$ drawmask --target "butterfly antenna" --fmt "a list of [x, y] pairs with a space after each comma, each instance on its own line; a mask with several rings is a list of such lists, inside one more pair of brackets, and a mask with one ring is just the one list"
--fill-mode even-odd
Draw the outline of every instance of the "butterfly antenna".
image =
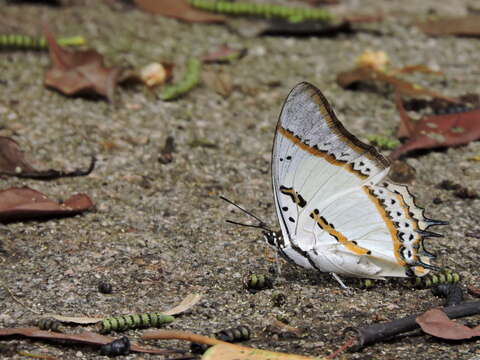
[[229, 223], [236, 225], [238, 225], [246, 227], [257, 228], [262, 229], [268, 231], [270, 231], [271, 230], [267, 228], [265, 224], [262, 223], [258, 224], [248, 224], [242, 223], [227, 219], [226, 222]]
[[236, 222], [229, 220], [225, 220], [228, 222], [234, 224], [243, 226], [250, 227], [260, 228], [265, 230], [269, 230], [266, 223], [257, 216], [251, 212], [248, 211], [225, 197], [220, 195], [220, 198], [223, 200], [236, 207], [248, 215], [256, 219], [259, 223], [258, 225], [250, 225]]

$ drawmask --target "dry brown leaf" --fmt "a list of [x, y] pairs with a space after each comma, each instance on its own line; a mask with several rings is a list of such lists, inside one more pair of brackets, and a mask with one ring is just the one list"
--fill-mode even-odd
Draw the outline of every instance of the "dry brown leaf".
[[222, 15], [214, 14], [193, 8], [188, 2], [188, 0], [135, 0], [135, 4], [143, 10], [148, 12], [178, 19], [183, 21], [190, 22], [215, 23], [225, 22], [226, 18]]
[[220, 95], [226, 97], [230, 96], [233, 90], [233, 82], [231, 77], [228, 73], [211, 71], [202, 71], [202, 79], [206, 85]]
[[361, 66], [348, 71], [337, 74], [337, 83], [344, 88], [352, 88], [357, 84], [363, 82], [380, 82], [387, 83], [393, 86], [396, 92], [406, 95], [415, 96], [422, 95], [426, 95], [446, 100], [452, 102], [458, 102], [457, 99], [444, 96], [436, 92], [401, 79], [390, 73], [376, 69], [370, 66]]
[[43, 194], [27, 187], [19, 188], [13, 187], [8, 189], [0, 191], [0, 221], [5, 222], [17, 220], [32, 219], [59, 216], [71, 216], [91, 209], [94, 205], [90, 198], [84, 194], [77, 194], [72, 196], [64, 202], [60, 204], [54, 201], [49, 199]]
[[25, 178], [32, 178], [37, 179], [50, 180], [62, 177], [84, 176], [89, 174], [93, 171], [95, 164], [95, 159], [94, 156], [88, 169], [84, 170], [79, 169], [69, 172], [60, 171], [52, 169], [46, 170], [38, 170], [36, 169], [26, 161], [24, 152], [20, 148], [18, 143], [11, 138], [0, 136], [0, 174], [3, 175], [15, 176]]
[[183, 331], [162, 330], [146, 331], [142, 336], [143, 339], [149, 339], [166, 340], [171, 339], [184, 340], [196, 343], [210, 345], [216, 345], [211, 348], [202, 356], [202, 360], [318, 360], [325, 359], [317, 357], [315, 358], [305, 356], [283, 353], [267, 351], [233, 344], [216, 339]]
[[203, 360], [320, 360], [323, 358], [316, 357], [314, 358], [300, 355], [276, 352], [272, 351], [264, 350], [229, 344], [218, 344], [208, 349], [201, 358]]
[[44, 314], [43, 316], [56, 319], [57, 320], [64, 323], [71, 323], [84, 325], [93, 324], [97, 323], [103, 320], [103, 316], [102, 318], [84, 317], [66, 316], [55, 314]]
[[480, 16], [476, 15], [469, 15], [469, 16], [453, 18], [442, 18], [419, 23], [417, 25], [421, 30], [427, 34], [436, 36], [449, 35], [476, 37], [480, 37]]
[[419, 149], [426, 149], [442, 147], [448, 147], [461, 145], [475, 140], [480, 139], [480, 109], [476, 109], [462, 112], [443, 115], [435, 115], [427, 116], [416, 122], [411, 119], [406, 112], [401, 98], [397, 93], [396, 98], [396, 104], [400, 115], [401, 123], [397, 135], [400, 137], [408, 137], [407, 141], [390, 154], [390, 159], [397, 159], [408, 152]]
[[305, 330], [300, 328], [294, 327], [276, 319], [267, 327], [269, 331], [276, 334], [293, 335], [297, 337], [302, 336], [305, 332]]
[[166, 311], [163, 311], [162, 314], [169, 315], [177, 315], [181, 313], [185, 312], [192, 308], [194, 306], [201, 300], [202, 296], [201, 294], [197, 294], [193, 293], [188, 295], [181, 301], [181, 303], [174, 307]]
[[[31, 328], [6, 328], [0, 329], [0, 337], [3, 337], [17, 335], [25, 336], [31, 338], [63, 340], [93, 345], [103, 345], [112, 342], [115, 338], [98, 334], [96, 333], [85, 331], [78, 334], [67, 334], [48, 331], [38, 329], [38, 328], [33, 327]], [[167, 354], [178, 353], [178, 351], [172, 350], [154, 349], [146, 348], [131, 342], [130, 350], [137, 352], [157, 354]]]
[[453, 340], [462, 340], [480, 336], [480, 326], [473, 328], [468, 327], [452, 320], [445, 314], [445, 312], [439, 309], [431, 309], [416, 318], [416, 321], [420, 326], [424, 332], [433, 336], [444, 339]]
[[239, 49], [231, 48], [226, 45], [221, 45], [219, 48], [212, 52], [201, 57], [201, 61], [204, 63], [228, 63], [239, 59], [243, 57], [248, 53], [246, 48]]
[[52, 33], [46, 28], [44, 32], [47, 39], [49, 48], [49, 53], [52, 65], [45, 74], [45, 85], [53, 88], [61, 92], [66, 95], [100, 95], [106, 97], [109, 101], [113, 101], [115, 87], [119, 79], [122, 69], [117, 67], [110, 68], [105, 66], [103, 62], [103, 56], [94, 50], [74, 51], [63, 49], [57, 43]]

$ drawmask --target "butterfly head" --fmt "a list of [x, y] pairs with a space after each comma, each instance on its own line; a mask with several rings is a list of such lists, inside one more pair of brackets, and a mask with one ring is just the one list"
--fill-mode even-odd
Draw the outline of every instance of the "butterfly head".
[[266, 231], [262, 231], [264, 239], [267, 243], [269, 245], [276, 248], [280, 248], [283, 243], [283, 236], [281, 232], [279, 231], [273, 231], [270, 230]]

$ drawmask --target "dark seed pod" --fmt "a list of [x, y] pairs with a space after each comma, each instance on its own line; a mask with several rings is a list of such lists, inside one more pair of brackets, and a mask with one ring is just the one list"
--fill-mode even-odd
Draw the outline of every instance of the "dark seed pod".
[[446, 299], [444, 306], [453, 306], [458, 305], [463, 302], [464, 298], [462, 288], [457, 284], [446, 283], [444, 284], [439, 284], [432, 288], [432, 293], [436, 296], [445, 297]]
[[42, 330], [48, 330], [61, 333], [64, 332], [64, 328], [60, 321], [50, 318], [40, 318], [36, 323], [37, 326]]
[[[252, 334], [250, 329], [245, 326], [239, 326], [237, 327], [219, 331], [209, 336], [219, 340], [232, 343], [240, 342], [250, 340]], [[204, 344], [192, 343], [190, 348], [193, 353], [199, 354], [203, 353], [207, 350], [209, 346]]]
[[153, 327], [158, 327], [161, 325], [173, 322], [174, 317], [169, 315], [165, 315], [161, 313], [153, 313], [149, 313], [128, 315], [113, 317], [106, 318], [101, 321], [97, 326], [99, 333], [107, 333], [113, 331], [122, 331], [130, 329]]
[[443, 269], [437, 274], [430, 273], [423, 277], [418, 277], [412, 278], [407, 281], [407, 286], [416, 288], [421, 289], [430, 288], [439, 284], [451, 284], [459, 282], [461, 278], [460, 274], [447, 269]]
[[265, 289], [272, 288], [273, 284], [273, 282], [269, 276], [261, 274], [249, 274], [244, 280], [245, 287], [250, 291], [254, 292]]
[[109, 356], [128, 355], [130, 351], [130, 343], [129, 338], [125, 336], [121, 338], [113, 341], [109, 343], [102, 345], [100, 349], [100, 354], [103, 355]]
[[101, 282], [100, 282], [98, 286], [98, 290], [100, 293], [107, 294], [111, 294], [113, 290], [111, 283], [103, 281]]
[[245, 326], [239, 326], [237, 327], [219, 331], [214, 334], [217, 339], [227, 342], [240, 342], [249, 340], [251, 336], [251, 332], [249, 328]]

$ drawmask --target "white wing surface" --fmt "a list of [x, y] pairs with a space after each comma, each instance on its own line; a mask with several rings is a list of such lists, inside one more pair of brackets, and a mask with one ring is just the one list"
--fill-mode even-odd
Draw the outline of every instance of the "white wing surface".
[[282, 252], [300, 265], [351, 276], [378, 278], [389, 276], [425, 275], [430, 267], [429, 254], [423, 248], [423, 237], [437, 235], [423, 230], [429, 226], [442, 223], [426, 219], [421, 208], [417, 207], [406, 186], [394, 184], [384, 180], [390, 163], [373, 147], [363, 143], [347, 131], [339, 121], [325, 98], [318, 89], [307, 83], [301, 83], [292, 90], [284, 103], [276, 129], [272, 157], [272, 178], [275, 203], [283, 235]]

